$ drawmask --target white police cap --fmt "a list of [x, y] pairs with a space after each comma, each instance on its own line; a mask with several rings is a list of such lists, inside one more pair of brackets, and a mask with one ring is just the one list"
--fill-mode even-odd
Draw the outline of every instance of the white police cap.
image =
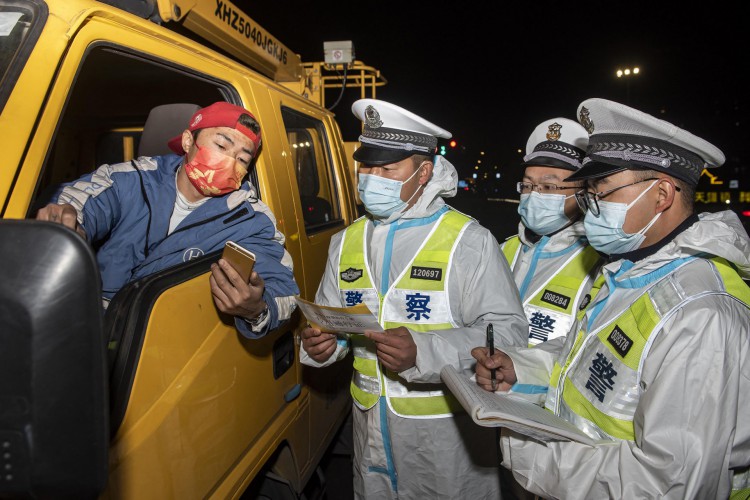
[[703, 169], [721, 166], [726, 158], [720, 149], [706, 141], [666, 121], [619, 103], [599, 98], [592, 98], [581, 103], [578, 108], [578, 119], [590, 135], [586, 156], [581, 169], [566, 180], [572, 180], [601, 177], [628, 169], [646, 169], [660, 171], [696, 186]]
[[576, 121], [564, 118], [554, 118], [545, 121], [538, 125], [531, 134], [526, 144], [526, 154], [523, 159], [522, 166], [543, 166], [566, 169], [575, 171], [581, 168], [588, 141], [588, 132]]
[[416, 154], [431, 155], [436, 154], [437, 138], [451, 138], [451, 133], [444, 129], [407, 110], [388, 102], [375, 99], [361, 99], [354, 102], [352, 106], [352, 112], [364, 124], [363, 131], [359, 138], [361, 145], [354, 153], [354, 159], [366, 165], [383, 165], [397, 162]]

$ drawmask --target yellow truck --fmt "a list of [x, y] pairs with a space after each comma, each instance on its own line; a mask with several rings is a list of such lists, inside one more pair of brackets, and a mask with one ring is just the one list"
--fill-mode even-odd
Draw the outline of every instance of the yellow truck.
[[[33, 218], [60, 185], [102, 165], [167, 152], [165, 139], [181, 132], [194, 108], [222, 99], [252, 109], [263, 126], [263, 148], [250, 175], [263, 201], [272, 208], [294, 262], [294, 273], [304, 299], [312, 300], [324, 268], [330, 237], [357, 218], [356, 191], [350, 157], [357, 144], [344, 144], [334, 113], [325, 108], [326, 89], [358, 86], [363, 97], [372, 97], [386, 79], [360, 61], [303, 63], [298, 56], [227, 0], [0, 0], [0, 397], [0, 497], [75, 498], [299, 498], [350, 411], [350, 362], [323, 369], [310, 369], [299, 364], [299, 333], [306, 320], [299, 314], [260, 340], [246, 340], [214, 306], [208, 284], [209, 267], [220, 255], [204, 255], [125, 286], [103, 311], [95, 251], [71, 230]], [[349, 71], [346, 82], [338, 75], [342, 68]]]

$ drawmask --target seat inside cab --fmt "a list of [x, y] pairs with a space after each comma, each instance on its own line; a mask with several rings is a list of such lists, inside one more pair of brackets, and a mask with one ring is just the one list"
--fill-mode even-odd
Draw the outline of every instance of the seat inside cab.
[[194, 113], [200, 109], [200, 105], [188, 103], [173, 103], [156, 106], [152, 108], [144, 125], [138, 147], [138, 156], [158, 156], [172, 153], [167, 144], [169, 140], [181, 134], [188, 126], [189, 121]]

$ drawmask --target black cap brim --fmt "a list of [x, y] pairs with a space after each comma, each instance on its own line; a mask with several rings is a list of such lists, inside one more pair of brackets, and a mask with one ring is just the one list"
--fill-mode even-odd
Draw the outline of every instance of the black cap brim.
[[385, 165], [399, 162], [416, 154], [420, 154], [419, 152], [394, 149], [387, 149], [363, 145], [355, 151], [353, 155], [353, 159], [365, 165], [375, 165], [373, 166]]
[[565, 182], [583, 180], [608, 176], [629, 169], [629, 167], [594, 161], [590, 161], [577, 171], [570, 176], [564, 179]]

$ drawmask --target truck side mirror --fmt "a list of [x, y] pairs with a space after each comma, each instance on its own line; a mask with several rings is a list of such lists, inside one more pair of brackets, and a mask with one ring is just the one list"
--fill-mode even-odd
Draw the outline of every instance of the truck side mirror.
[[59, 224], [30, 220], [7, 220], [0, 220], [0, 498], [96, 498], [104, 488], [107, 478], [107, 458], [109, 442], [107, 393], [106, 340], [103, 335], [103, 314], [99, 270], [91, 247], [75, 232]]

